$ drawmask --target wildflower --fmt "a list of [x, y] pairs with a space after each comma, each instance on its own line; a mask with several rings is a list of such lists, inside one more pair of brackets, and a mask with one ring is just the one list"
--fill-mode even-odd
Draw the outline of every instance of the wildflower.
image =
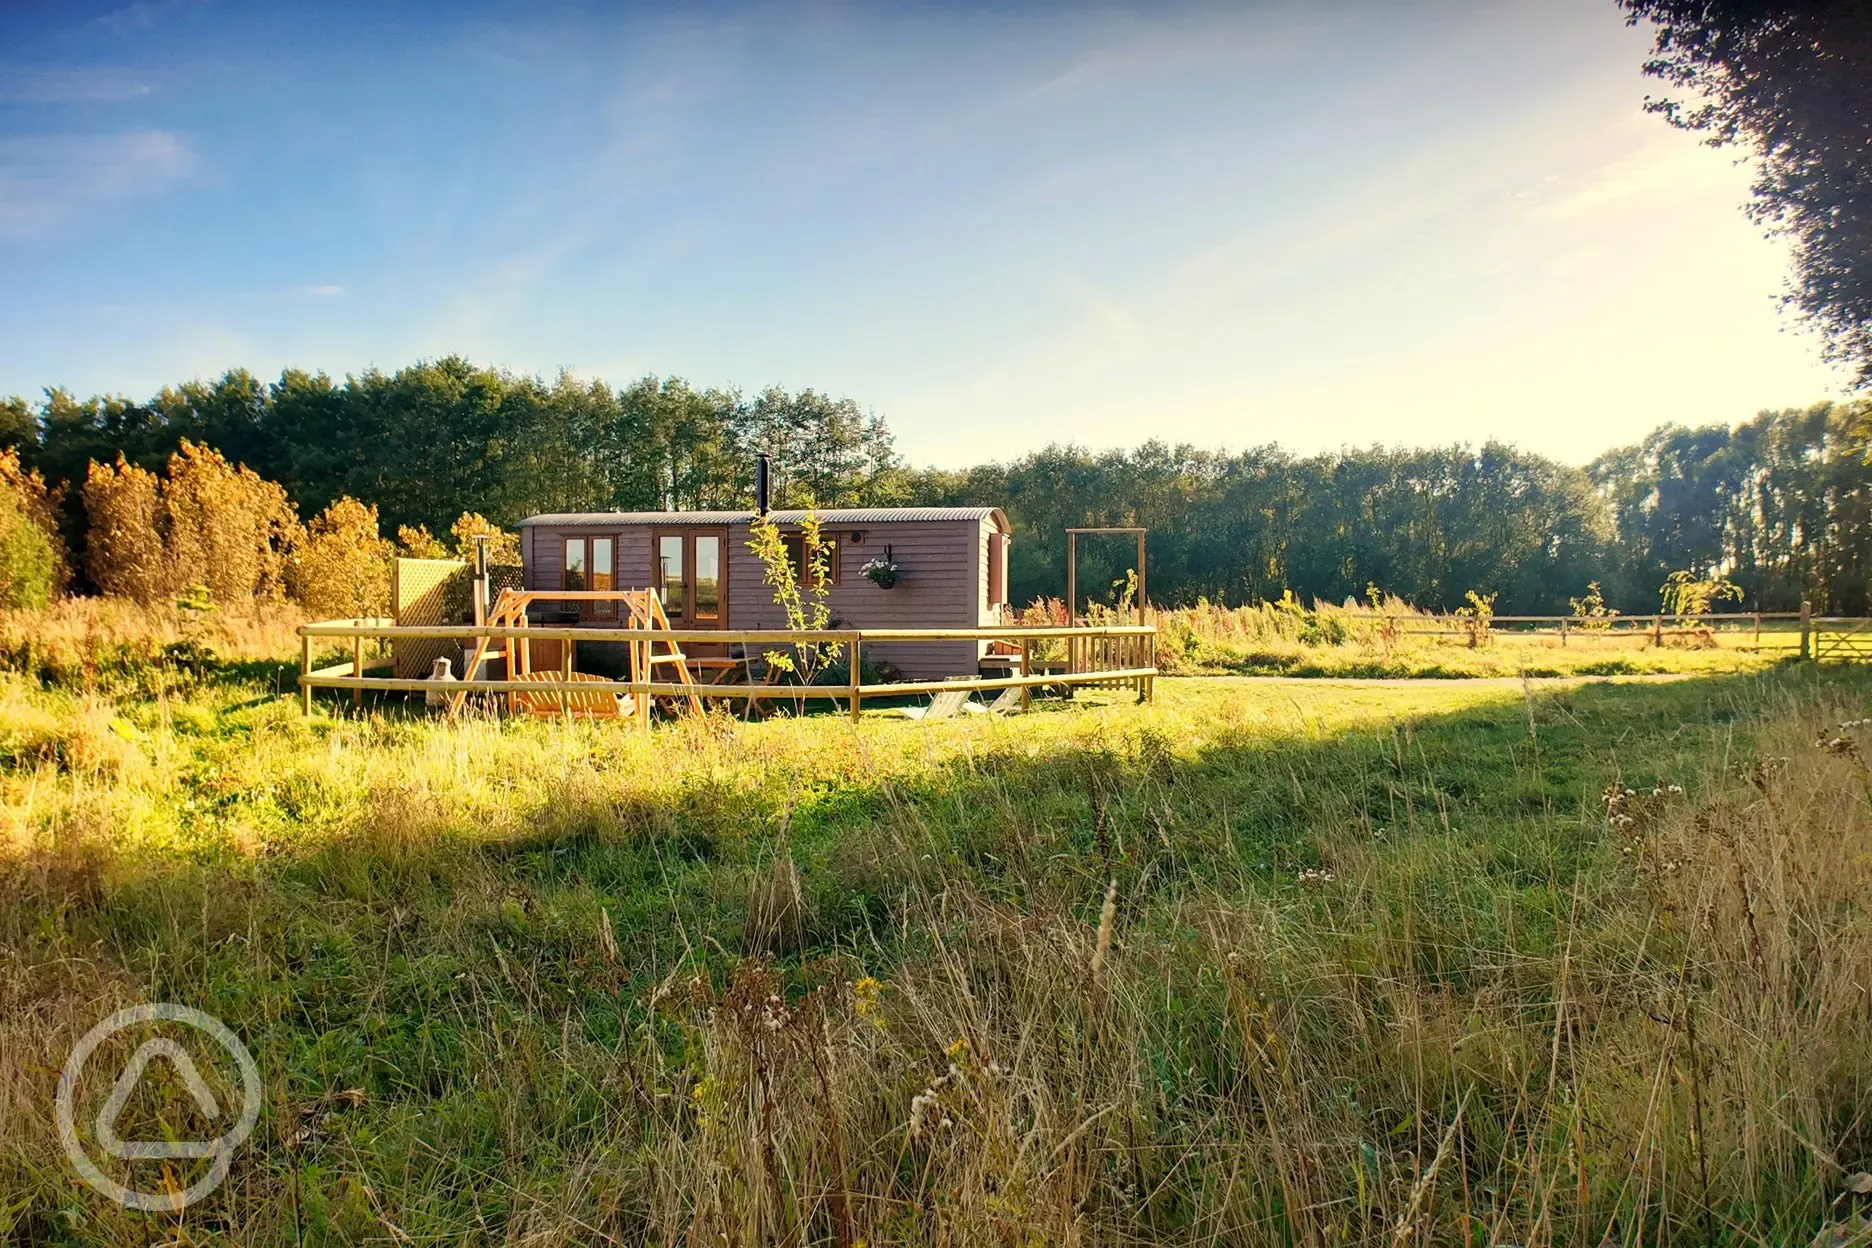
[[866, 975], [853, 983], [854, 1009], [859, 1017], [881, 1027], [883, 1023], [880, 1001], [883, 984], [875, 978]]
[[1091, 970], [1096, 975], [1102, 967], [1109, 952], [1116, 909], [1116, 897], [1117, 887], [1115, 877], [1110, 882], [1102, 905], [1094, 955], [1091, 964]]
[[1316, 888], [1322, 887], [1333, 882], [1336, 877], [1332, 871], [1321, 868], [1310, 868], [1301, 871], [1296, 878], [1298, 883], [1303, 887]]

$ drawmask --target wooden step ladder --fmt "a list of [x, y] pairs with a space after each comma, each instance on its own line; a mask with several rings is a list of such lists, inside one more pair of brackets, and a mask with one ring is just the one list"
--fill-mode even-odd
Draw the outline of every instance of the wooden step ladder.
[[[516, 639], [481, 637], [463, 672], [463, 680], [473, 679], [489, 657], [506, 657], [509, 680], [513, 678], [516, 668], [513, 658], [518, 649]], [[487, 617], [487, 627], [524, 627], [526, 596], [504, 587]], [[467, 690], [453, 696], [449, 709], [450, 715], [459, 714], [467, 699]], [[509, 693], [509, 711], [515, 710], [515, 696]]]
[[[667, 640], [646, 639], [631, 642], [633, 666], [640, 680], [655, 683], [657, 668], [672, 665], [677, 673], [677, 682], [689, 689], [685, 697], [692, 713], [701, 714], [702, 701], [695, 691], [696, 684], [685, 654], [676, 642]], [[624, 600], [630, 612], [626, 631], [670, 630], [671, 626], [657, 592], [653, 588], [640, 591], [626, 591]], [[647, 723], [650, 698], [646, 697], [638, 711], [640, 722]], [[666, 648], [664, 653], [655, 653], [658, 645]]]

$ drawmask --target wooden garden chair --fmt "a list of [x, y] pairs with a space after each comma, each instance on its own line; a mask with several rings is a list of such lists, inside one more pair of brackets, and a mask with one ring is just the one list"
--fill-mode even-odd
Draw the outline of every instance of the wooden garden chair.
[[901, 714], [915, 721], [923, 722], [952, 718], [959, 714], [969, 703], [970, 689], [942, 690], [933, 695], [928, 705], [898, 708]]
[[972, 702], [965, 703], [962, 709], [971, 714], [1002, 715], [1021, 712], [1021, 687], [1009, 687], [1002, 690], [998, 697], [986, 706]]

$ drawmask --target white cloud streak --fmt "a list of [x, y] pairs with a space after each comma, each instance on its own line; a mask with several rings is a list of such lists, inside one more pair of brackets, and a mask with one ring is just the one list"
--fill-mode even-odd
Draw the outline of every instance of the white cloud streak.
[[142, 98], [152, 94], [153, 87], [143, 76], [121, 68], [96, 66], [36, 67], [0, 65], [0, 103], [31, 104], [72, 104], [120, 102]]
[[194, 174], [198, 162], [186, 136], [164, 130], [137, 130], [103, 135], [50, 134], [0, 138], [0, 240], [37, 239], [58, 233], [78, 219], [106, 205], [155, 195]]

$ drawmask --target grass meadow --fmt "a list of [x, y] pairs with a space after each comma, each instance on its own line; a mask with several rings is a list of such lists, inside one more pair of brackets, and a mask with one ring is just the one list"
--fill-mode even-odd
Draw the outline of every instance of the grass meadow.
[[[1851, 1176], [1872, 1167], [1872, 829], [1866, 672], [1735, 656], [1724, 671], [1705, 656], [1672, 678], [1440, 680], [1401, 684], [1201, 677], [1160, 679], [1155, 706], [1095, 693], [1008, 719], [912, 724], [883, 712], [747, 723], [715, 715], [658, 726], [434, 721], [399, 704], [298, 713], [286, 621], [154, 620], [68, 609], [0, 625], [0, 1240], [34, 1244], [1783, 1245], [1855, 1227]], [[254, 1052], [266, 1091], [261, 1123], [215, 1194], [180, 1215], [128, 1213], [83, 1187], [59, 1150], [50, 1109], [60, 1067], [77, 1036], [115, 1008], [150, 1000], [185, 1002], [222, 1018]], [[159, 1086], [130, 1100], [125, 1138], [187, 1135], [187, 1114]]]

